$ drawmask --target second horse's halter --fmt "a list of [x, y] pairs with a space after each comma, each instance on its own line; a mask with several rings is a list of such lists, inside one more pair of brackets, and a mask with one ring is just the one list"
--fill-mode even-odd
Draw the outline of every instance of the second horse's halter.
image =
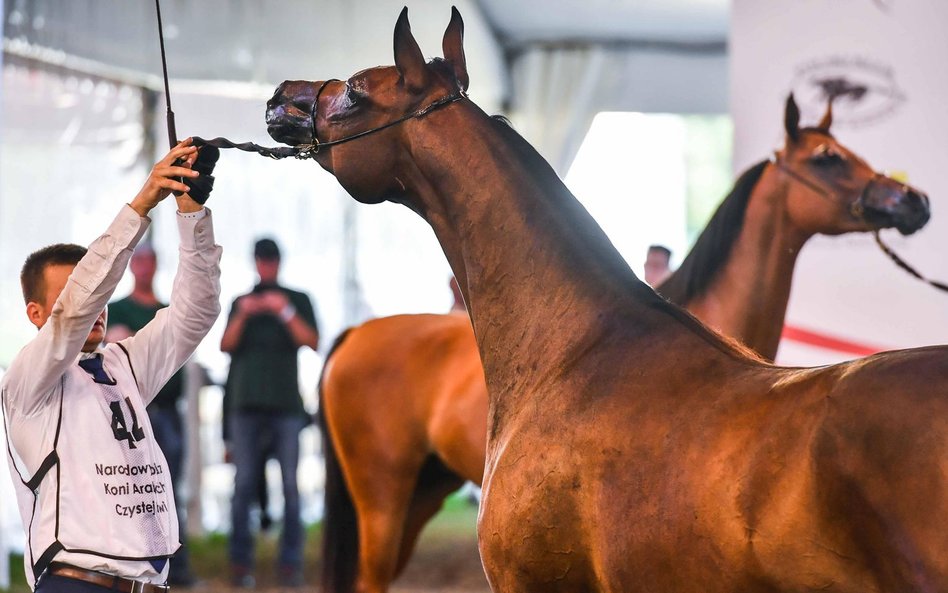
[[[897, 266], [916, 278], [942, 291], [948, 292], [948, 287], [945, 283], [927, 278], [897, 254], [881, 238], [879, 229], [874, 229], [873, 233], [875, 241], [879, 247]], [[836, 197], [836, 193], [829, 191], [787, 166], [780, 158], [778, 153], [774, 152], [771, 162], [781, 171], [804, 185], [822, 197], [832, 200]], [[883, 177], [882, 173], [875, 172], [872, 178], [868, 181], [859, 195], [849, 206], [849, 210], [853, 217], [863, 222], [867, 222], [865, 218], [865, 199], [870, 189], [879, 178]]]

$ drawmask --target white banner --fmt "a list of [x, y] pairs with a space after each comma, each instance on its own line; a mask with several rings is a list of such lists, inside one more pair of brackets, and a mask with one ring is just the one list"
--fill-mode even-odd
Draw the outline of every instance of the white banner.
[[[828, 93], [835, 94], [833, 134], [878, 170], [897, 173], [932, 199], [932, 221], [914, 236], [902, 237], [894, 230], [882, 234], [900, 255], [927, 276], [948, 281], [945, 252], [948, 248], [948, 115], [945, 104], [948, 93], [948, 39], [943, 28], [948, 19], [948, 1], [933, 0], [734, 0], [732, 9], [731, 58], [731, 106], [735, 127], [735, 167], [741, 171], [783, 143], [783, 104], [792, 89], [802, 112], [801, 125], [815, 125], [825, 108]], [[785, 335], [777, 361], [786, 364], [817, 364], [852, 358], [862, 351], [948, 343], [948, 297], [897, 268], [876, 246], [870, 234], [853, 234], [834, 238], [817, 236], [806, 245], [798, 262], [787, 319], [791, 331]]]

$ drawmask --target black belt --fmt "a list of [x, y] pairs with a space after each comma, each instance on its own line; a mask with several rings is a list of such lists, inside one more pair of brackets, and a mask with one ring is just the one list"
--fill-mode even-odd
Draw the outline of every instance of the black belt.
[[158, 585], [111, 575], [60, 563], [52, 563], [47, 571], [52, 575], [82, 581], [123, 593], [168, 593], [171, 588], [165, 585]]

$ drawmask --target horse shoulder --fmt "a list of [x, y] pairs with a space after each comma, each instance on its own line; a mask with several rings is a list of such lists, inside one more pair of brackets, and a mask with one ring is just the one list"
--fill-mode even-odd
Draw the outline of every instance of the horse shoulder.
[[[915, 568], [887, 565], [879, 577], [906, 591], [919, 584], [915, 580], [936, 565], [944, 564], [948, 546], [943, 527], [948, 521], [948, 403], [948, 348], [939, 347], [884, 353], [844, 365], [838, 383], [827, 394], [827, 413], [813, 448], [813, 468], [819, 488], [820, 509], [827, 524], [838, 525], [838, 516], [855, 516], [861, 520], [845, 522], [846, 533], [836, 533], [840, 545], [868, 562], [907, 553], [916, 558], [918, 564]], [[905, 549], [911, 541], [914, 549]]]

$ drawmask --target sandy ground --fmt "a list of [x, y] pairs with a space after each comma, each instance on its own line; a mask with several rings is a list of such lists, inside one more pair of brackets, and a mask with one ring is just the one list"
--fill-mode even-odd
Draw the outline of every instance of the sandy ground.
[[[481, 567], [473, 523], [474, 516], [472, 512], [463, 517], [459, 528], [457, 519], [451, 525], [437, 524], [437, 520], [422, 536], [417, 549], [404, 574], [393, 584], [392, 593], [490, 593]], [[275, 593], [279, 591], [317, 591], [319, 567], [314, 565], [307, 566], [305, 572], [307, 583], [305, 587], [297, 589], [287, 589], [276, 586], [273, 573], [261, 565], [257, 578], [257, 591], [265, 593]], [[188, 589], [177, 588], [176, 591], [205, 591], [209, 593], [218, 593], [236, 591], [229, 586], [226, 574], [211, 575], [201, 571], [201, 576], [205, 579], [203, 587]], [[308, 542], [308, 548], [314, 548], [318, 542]], [[316, 556], [308, 552], [307, 557]]]
[[[393, 585], [391, 593], [489, 593], [490, 591], [483, 574], [476, 546], [476, 540], [471, 538], [461, 541], [453, 541], [439, 538], [435, 541], [422, 541], [419, 548], [405, 572]], [[317, 589], [317, 570], [306, 571], [307, 583], [305, 587], [297, 589], [285, 589], [274, 585], [273, 573], [263, 572], [257, 575], [258, 582], [256, 590], [265, 593], [275, 593], [283, 591], [312, 591]], [[209, 593], [219, 593], [236, 591], [230, 587], [227, 578], [223, 577], [204, 580], [204, 586], [188, 589], [177, 588], [176, 591], [205, 591]]]
[[[469, 504], [455, 503], [451, 511], [443, 513], [428, 525], [405, 572], [392, 586], [391, 593], [490, 593], [478, 556], [475, 526], [477, 508]], [[258, 572], [256, 592], [267, 593], [320, 591], [318, 580], [320, 572], [318, 551], [321, 543], [317, 531], [311, 530], [307, 538], [305, 553], [305, 587], [290, 589], [277, 587], [274, 569], [278, 535], [275, 531], [262, 534], [257, 541]], [[226, 536], [217, 536], [192, 542], [192, 564], [201, 581], [199, 586], [190, 588], [172, 587], [175, 593], [199, 592], [219, 593], [239, 591], [230, 586], [226, 550]], [[10, 593], [30, 593], [20, 574]]]

